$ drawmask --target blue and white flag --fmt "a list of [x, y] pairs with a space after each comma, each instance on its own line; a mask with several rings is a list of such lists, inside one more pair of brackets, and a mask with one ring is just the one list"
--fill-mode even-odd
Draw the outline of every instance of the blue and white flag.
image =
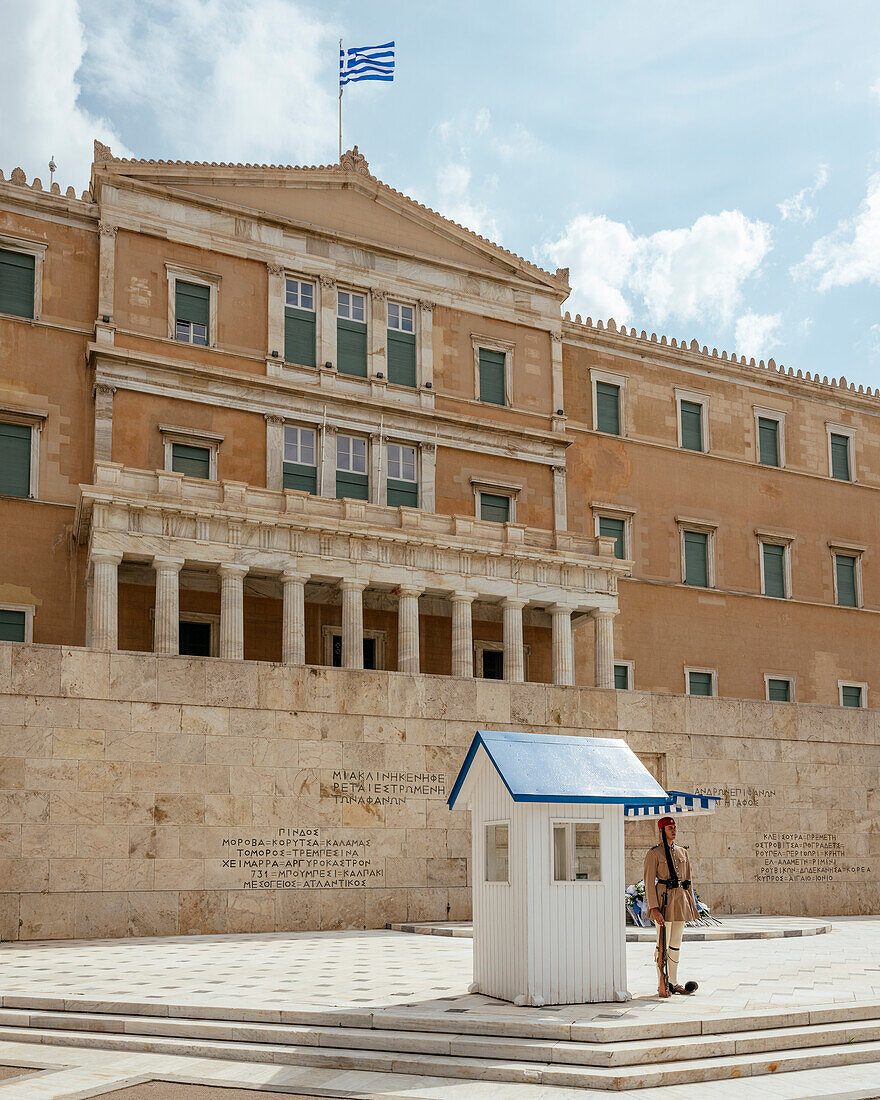
[[351, 82], [366, 80], [392, 81], [394, 70], [394, 51], [395, 43], [392, 41], [378, 46], [348, 48], [347, 50], [340, 49], [340, 88]]

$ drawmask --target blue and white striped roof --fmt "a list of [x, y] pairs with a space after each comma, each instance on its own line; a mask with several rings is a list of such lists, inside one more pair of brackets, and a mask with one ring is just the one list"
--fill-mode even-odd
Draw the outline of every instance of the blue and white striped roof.
[[721, 800], [714, 796], [699, 795], [676, 791], [669, 791], [667, 801], [648, 801], [625, 805], [624, 815], [626, 819], [647, 818], [656, 818], [681, 814], [709, 814], [714, 813], [716, 803]]

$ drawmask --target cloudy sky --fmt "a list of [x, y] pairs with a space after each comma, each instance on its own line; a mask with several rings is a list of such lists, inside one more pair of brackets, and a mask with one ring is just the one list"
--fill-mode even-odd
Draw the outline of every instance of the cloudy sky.
[[354, 84], [345, 93], [345, 145], [357, 142], [379, 178], [546, 267], [570, 266], [573, 290], [568, 309], [653, 331], [864, 383], [880, 385], [880, 6], [876, 2], [631, 0], [444, 0], [372, 0], [28, 0], [0, 0], [0, 62], [4, 76], [0, 115], [0, 166], [7, 175], [16, 164], [46, 180], [48, 158], [54, 153], [61, 185], [87, 186], [92, 137], [101, 137], [119, 156], [322, 164], [337, 159], [337, 47], [397, 40], [398, 68], [394, 84]]

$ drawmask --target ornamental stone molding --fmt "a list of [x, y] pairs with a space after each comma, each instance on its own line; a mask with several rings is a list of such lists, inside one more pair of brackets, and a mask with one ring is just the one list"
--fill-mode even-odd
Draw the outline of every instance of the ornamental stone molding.
[[418, 303], [421, 310], [426, 313], [432, 313], [435, 306], [435, 303], [431, 300], [420, 299]]
[[273, 276], [280, 277], [284, 275], [285, 271], [284, 267], [282, 265], [275, 263], [268, 263], [267, 265], [268, 275]]
[[110, 238], [115, 238], [119, 227], [99, 220], [98, 227], [100, 236]]
[[111, 397], [115, 394], [117, 387], [103, 383], [99, 383], [94, 386], [93, 396], [98, 397]]
[[377, 288], [370, 288], [370, 293], [373, 300], [378, 303], [386, 302], [388, 297], [388, 293], [386, 290]]
[[324, 289], [331, 290], [336, 289], [337, 281], [333, 276], [326, 275], [319, 276], [321, 285]]
[[343, 153], [340, 159], [340, 165], [344, 171], [352, 172], [361, 175], [366, 176], [370, 175], [368, 162], [364, 156], [360, 152], [356, 144], [352, 149]]
[[284, 417], [278, 414], [266, 413], [264, 417], [268, 425], [276, 427], [283, 426], [285, 421]]
[[563, 339], [563, 336], [561, 332], [551, 331], [549, 332], [550, 338], [553, 343], [561, 343]]
[[93, 160], [95, 164], [110, 162], [116, 159], [113, 155], [109, 146], [95, 139], [94, 144]]
[[17, 167], [11, 171], [10, 182], [15, 185], [20, 186], [27, 186], [27, 180], [25, 172], [19, 167]]

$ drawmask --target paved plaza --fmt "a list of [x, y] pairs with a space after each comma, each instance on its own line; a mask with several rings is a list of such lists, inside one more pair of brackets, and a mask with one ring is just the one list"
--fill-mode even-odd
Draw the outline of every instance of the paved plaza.
[[[641, 1033], [672, 1034], [692, 1021], [714, 1020], [720, 1032], [728, 1020], [757, 1020], [793, 1009], [824, 1011], [829, 1022], [858, 1004], [880, 1019], [880, 919], [831, 919], [832, 931], [821, 935], [689, 943], [683, 948], [682, 974], [701, 981], [696, 998], [656, 999], [651, 944], [630, 942], [627, 947], [629, 987], [635, 999], [625, 1004], [521, 1008], [466, 993], [471, 977], [471, 940], [462, 937], [409, 935], [393, 931], [341, 932], [104, 941], [3, 944], [0, 950], [3, 1025], [0, 1029], [0, 1064], [40, 1070], [25, 1077], [0, 1079], [0, 1100], [97, 1096], [153, 1080], [220, 1085], [297, 1094], [360, 1097], [476, 1098], [515, 1097], [519, 1100], [563, 1100], [608, 1092], [503, 1082], [446, 1079], [425, 1074], [383, 1073], [234, 1061], [197, 1055], [194, 1043], [181, 1043], [178, 1054], [160, 1050], [97, 1049], [86, 1035], [75, 1049], [55, 1039], [22, 1041], [21, 1009], [114, 1014], [213, 1021], [251, 1021], [254, 1029], [275, 1022], [297, 1025], [402, 1026], [426, 1032], [449, 1032], [453, 1027], [498, 1036], [586, 1037], [609, 1027], [638, 1037]], [[622, 1095], [650, 1100], [841, 1097], [857, 1100], [880, 1095], [880, 1063], [870, 1062], [827, 1069], [809, 1069], [740, 1081], [719, 1081], [623, 1091]]]

